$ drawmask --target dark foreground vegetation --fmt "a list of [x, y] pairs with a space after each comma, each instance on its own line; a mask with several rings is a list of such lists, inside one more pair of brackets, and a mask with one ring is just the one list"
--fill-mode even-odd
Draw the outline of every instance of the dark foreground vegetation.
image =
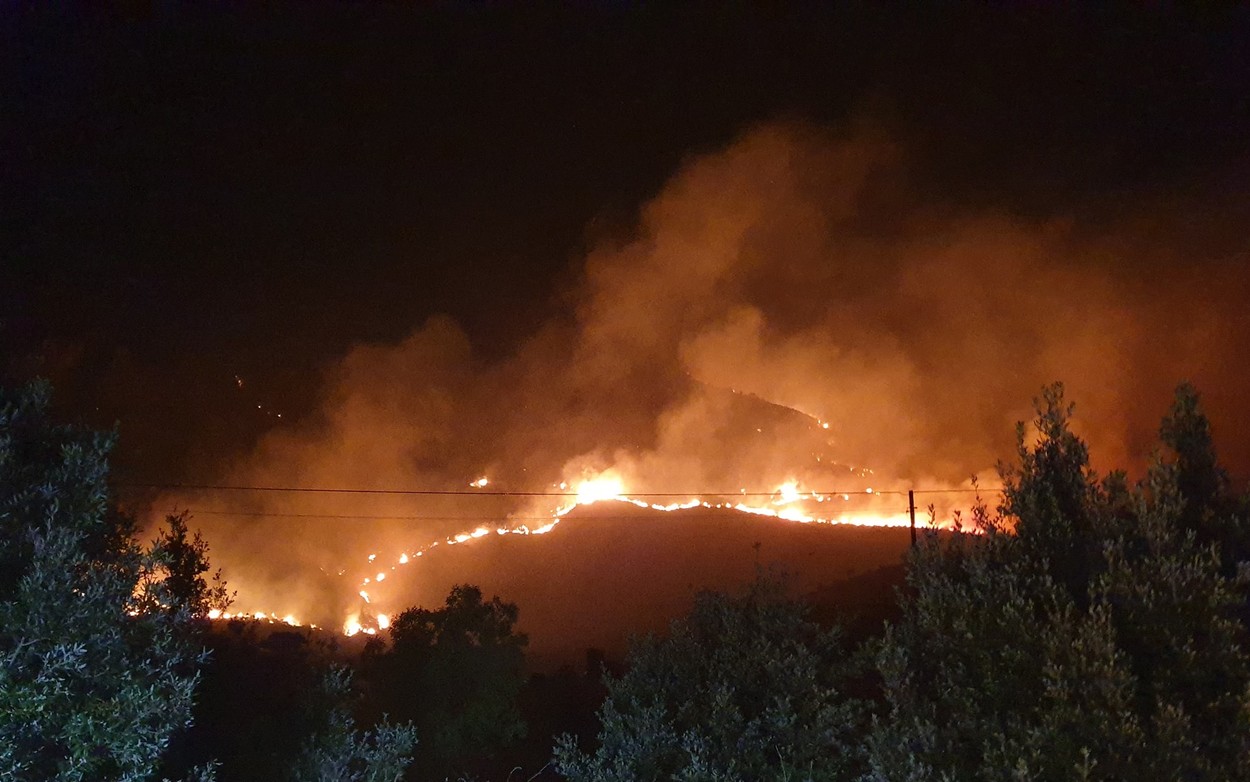
[[206, 544], [176, 516], [149, 546], [138, 543], [134, 522], [109, 504], [107, 461], [111, 437], [50, 422], [46, 386], [0, 392], [0, 780], [439, 780], [446, 779], [691, 780], [1230, 780], [1250, 777], [1249, 505], [1217, 465], [1208, 425], [1193, 390], [1182, 385], [1161, 429], [1161, 452], [1144, 480], [1092, 473], [1085, 444], [1071, 432], [1060, 386], [1045, 390], [1031, 432], [1020, 426], [1017, 459], [1002, 469], [1006, 490], [995, 508], [980, 503], [962, 523], [970, 533], [925, 537], [901, 570], [878, 571], [796, 602], [778, 580], [762, 576], [740, 595], [704, 594], [664, 637], [643, 639], [619, 665], [590, 651], [585, 669], [527, 676], [516, 607], [468, 585], [454, 588], [441, 608], [412, 608], [395, 618], [389, 637], [350, 654], [330, 635], [245, 622], [209, 623], [205, 615], [231, 597], [211, 572]]

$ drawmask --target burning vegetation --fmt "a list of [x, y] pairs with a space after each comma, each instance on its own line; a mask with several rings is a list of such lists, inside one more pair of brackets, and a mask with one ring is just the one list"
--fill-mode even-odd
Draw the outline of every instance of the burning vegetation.
[[1227, 13], [1019, 7], [786, 4], [700, 11], [681, 4], [407, 9], [376, 4], [200, 6], [135, 3], [106, 14], [20, 8], [11, 27], [13, 164], [0, 267], [0, 780], [637, 780], [1224, 780], [1250, 777], [1250, 498], [1239, 490], [1250, 469], [1250, 262], [1248, 8]]
[[[1061, 375], [1085, 404], [1074, 426], [1108, 462], [1139, 472], [1154, 420], [1142, 413], [1167, 397], [1167, 378], [1186, 377], [1217, 390], [1208, 403], [1216, 422], [1237, 415], [1225, 381], [1246, 322], [1244, 276], [1210, 284], [1219, 264], [1176, 266], [1168, 258], [1225, 251], [1178, 234], [1170, 243], [1139, 231], [1134, 221], [1078, 228], [1061, 218], [1031, 219], [918, 202], [907, 179], [906, 150], [868, 130], [839, 134], [793, 122], [759, 126], [721, 151], [690, 160], [640, 212], [632, 230], [603, 236], [572, 271], [558, 312], [512, 351], [485, 359], [452, 320], [436, 316], [397, 344], [360, 344], [326, 370], [317, 413], [273, 428], [250, 455], [219, 467], [215, 484], [263, 491], [179, 490], [156, 500], [153, 512], [190, 508], [239, 594], [239, 610], [366, 633], [411, 599], [392, 590], [414, 584], [396, 575], [434, 549], [500, 536], [542, 534], [594, 502], [672, 512], [684, 508], [725, 508], [788, 521], [896, 525], [908, 520], [907, 489], [942, 490], [920, 497], [922, 523], [932, 502], [940, 523], [971, 501], [973, 479], [992, 492], [997, 462], [1011, 451], [1007, 433], [1035, 389]], [[1135, 271], [1147, 260], [1154, 271], [1147, 282]]]

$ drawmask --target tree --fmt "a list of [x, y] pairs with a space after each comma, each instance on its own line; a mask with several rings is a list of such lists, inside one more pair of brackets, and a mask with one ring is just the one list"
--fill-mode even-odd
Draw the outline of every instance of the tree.
[[162, 529], [152, 544], [151, 554], [155, 570], [147, 576], [149, 580], [163, 582], [163, 589], [172, 606], [184, 610], [194, 619], [206, 619], [213, 610], [224, 612], [233, 601], [233, 594], [229, 592], [219, 570], [213, 573], [211, 582], [203, 577], [210, 569], [208, 558], [208, 546], [198, 531], [191, 533], [187, 524], [188, 513], [184, 512], [166, 516], [167, 529]]
[[1227, 473], [1219, 467], [1208, 420], [1202, 412], [1198, 393], [1189, 383], [1179, 386], [1168, 416], [1162, 422], [1160, 436], [1170, 456], [1169, 464], [1175, 472], [1176, 487], [1185, 504], [1181, 512], [1181, 523], [1184, 529], [1192, 530], [1200, 543], [1213, 543], [1219, 546], [1225, 575], [1235, 574], [1239, 563], [1250, 560], [1250, 510], [1245, 497], [1237, 497], [1232, 493]]
[[416, 743], [415, 731], [411, 724], [393, 725], [385, 720], [369, 731], [357, 730], [349, 708], [351, 692], [351, 675], [346, 669], [334, 668], [329, 671], [311, 694], [306, 717], [314, 723], [291, 775], [292, 782], [400, 782], [411, 760], [411, 754]]
[[[1121, 474], [1099, 478], [1090, 470], [1085, 444], [1070, 431], [1061, 386], [1053, 386], [1038, 404], [1038, 445], [1027, 448], [1022, 426], [1018, 434], [1018, 465], [1004, 470], [1005, 498], [996, 516], [982, 506], [973, 513], [980, 535], [928, 540], [911, 559], [903, 620], [889, 628], [877, 654], [887, 707], [869, 739], [870, 780], [1243, 779], [1250, 756], [1250, 665], [1236, 611], [1244, 599], [1244, 583], [1225, 574], [1217, 544], [1202, 541], [1186, 519], [1185, 464], [1157, 462], [1143, 482], [1131, 489]], [[1205, 431], [1205, 422], [1183, 387], [1177, 397], [1185, 431]], [[1164, 425], [1165, 442], [1178, 429]]]
[[425, 771], [438, 774], [466, 771], [465, 765], [489, 755], [523, 736], [524, 726], [516, 700], [524, 681], [524, 647], [528, 639], [513, 630], [519, 612], [515, 604], [502, 602], [497, 596], [485, 602], [479, 587], [467, 585], [454, 586], [441, 609], [410, 608], [394, 618], [390, 627], [391, 649], [376, 655], [369, 667], [381, 707], [397, 718], [415, 722], [419, 738], [417, 764]]
[[142, 780], [150, 777], [172, 734], [188, 725], [200, 656], [186, 631], [189, 613], [172, 598], [163, 581], [145, 577], [159, 567], [152, 554], [135, 543], [133, 521], [108, 508], [107, 458], [114, 436], [49, 422], [49, 386], [38, 382], [18, 391], [0, 390], [0, 778], [20, 780]]
[[579, 751], [574, 736], [561, 736], [555, 750], [556, 768], [572, 782], [675, 780], [701, 781], [851, 779], [861, 767], [862, 755], [859, 742], [865, 715], [864, 704], [844, 694], [843, 686], [852, 668], [836, 632], [824, 630], [806, 620], [803, 606], [785, 598], [778, 584], [761, 579], [742, 597], [702, 593], [688, 616], [673, 623], [667, 638], [642, 640], [630, 653], [628, 670], [621, 678], [606, 677], [608, 695], [600, 711], [599, 747], [592, 755]]

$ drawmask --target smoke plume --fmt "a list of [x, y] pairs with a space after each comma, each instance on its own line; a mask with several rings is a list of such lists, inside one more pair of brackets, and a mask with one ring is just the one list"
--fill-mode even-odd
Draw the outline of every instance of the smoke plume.
[[[358, 345], [326, 374], [317, 416], [268, 435], [250, 455], [222, 470], [221, 481], [243, 485], [466, 490], [480, 476], [502, 490], [541, 491], [609, 470], [632, 492], [698, 493], [769, 490], [790, 479], [812, 490], [964, 485], [972, 475], [989, 476], [1014, 447], [1014, 423], [1031, 415], [1031, 400], [1047, 382], [1063, 380], [1099, 467], [1142, 468], [1175, 383], [1187, 378], [1204, 390], [1218, 435], [1245, 427], [1246, 276], [1227, 273], [1245, 260], [1245, 242], [1230, 257], [1227, 241], [1194, 242], [1183, 217], [1203, 205], [1156, 195], [1096, 220], [1060, 211], [1038, 218], [922, 201], [906, 149], [875, 133], [840, 134], [796, 122], [755, 127], [721, 151], [690, 159], [639, 213], [631, 236], [606, 241], [578, 262], [568, 308], [502, 361], [482, 361], [455, 322], [436, 316], [399, 343]], [[396, 551], [507, 516], [532, 526], [551, 508], [510, 497], [269, 494], [182, 496], [177, 501], [191, 508], [292, 516], [196, 516], [240, 591], [272, 594], [276, 611], [343, 607], [339, 570], [374, 551]], [[1218, 440], [1236, 465], [1250, 463], [1245, 445]], [[393, 519], [309, 518], [310, 514], [388, 516]]]

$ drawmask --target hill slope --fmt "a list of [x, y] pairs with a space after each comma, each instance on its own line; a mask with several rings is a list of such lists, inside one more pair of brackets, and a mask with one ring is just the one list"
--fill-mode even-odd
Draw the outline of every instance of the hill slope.
[[488, 536], [464, 545], [435, 548], [410, 565], [396, 569], [386, 582], [386, 603], [438, 607], [453, 584], [469, 582], [520, 606], [519, 628], [530, 635], [530, 656], [535, 665], [581, 660], [587, 647], [601, 648], [614, 657], [623, 653], [631, 635], [662, 630], [669, 620], [686, 612], [698, 590], [731, 590], [752, 580], [758, 566], [777, 568], [790, 575], [793, 593], [806, 596], [829, 584], [899, 564], [910, 539], [907, 529], [794, 523], [727, 510], [701, 508], [666, 512], [638, 508], [624, 503], [607, 502], [577, 509], [548, 534], [536, 536]]

